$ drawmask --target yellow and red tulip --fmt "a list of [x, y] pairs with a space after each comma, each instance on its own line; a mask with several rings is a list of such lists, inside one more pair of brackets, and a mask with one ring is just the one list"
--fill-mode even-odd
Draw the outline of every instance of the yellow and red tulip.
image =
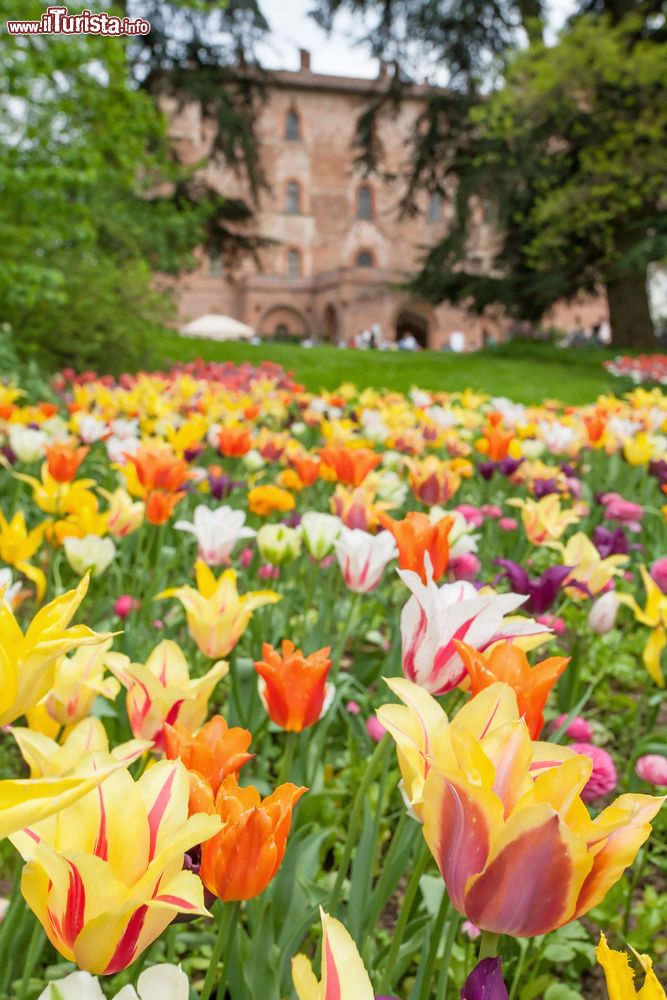
[[[37, 917], [52, 944], [62, 956], [92, 974], [112, 974], [128, 967], [165, 929], [177, 914], [205, 915], [202, 881], [183, 867], [184, 852], [214, 835], [221, 825], [217, 817], [201, 813], [188, 818], [189, 779], [181, 762], [162, 761], [147, 770], [136, 783], [125, 768], [111, 775], [97, 790], [55, 817], [33, 825], [12, 837], [12, 841], [26, 862], [20, 884], [25, 900]], [[82, 759], [76, 774], [88, 775], [112, 759], [99, 752]]]
[[649, 674], [658, 686], [663, 688], [665, 684], [661, 663], [662, 652], [667, 644], [667, 595], [661, 589], [648, 571], [645, 566], [641, 566], [640, 570], [645, 591], [645, 608], [641, 609], [634, 598], [627, 594], [618, 594], [619, 601], [631, 608], [637, 622], [650, 628], [651, 632], [643, 652], [643, 662]]
[[192, 730], [197, 729], [205, 720], [208, 710], [208, 701], [216, 685], [228, 673], [228, 664], [222, 661], [215, 663], [207, 673], [197, 678], [191, 678], [188, 663], [180, 647], [172, 640], [163, 640], [152, 651], [144, 664], [132, 663], [122, 654], [108, 654], [108, 668], [127, 690], [126, 706], [131, 729], [136, 738], [147, 739], [161, 746], [164, 723], [171, 725], [177, 722]]
[[318, 980], [307, 957], [301, 953], [292, 959], [292, 978], [298, 1000], [347, 1000], [352, 997], [356, 1000], [374, 1000], [375, 994], [369, 977], [355, 943], [351, 936], [342, 923], [328, 915], [324, 910], [320, 909], [323, 936], [320, 980]]
[[270, 590], [253, 592], [239, 595], [236, 584], [237, 574], [233, 569], [225, 570], [218, 579], [202, 560], [198, 560], [195, 566], [197, 589], [186, 586], [168, 589], [159, 594], [157, 598], [177, 597], [185, 609], [190, 634], [203, 654], [213, 659], [224, 657], [234, 648], [247, 627], [254, 611], [262, 606], [275, 603], [280, 600], [280, 595]]

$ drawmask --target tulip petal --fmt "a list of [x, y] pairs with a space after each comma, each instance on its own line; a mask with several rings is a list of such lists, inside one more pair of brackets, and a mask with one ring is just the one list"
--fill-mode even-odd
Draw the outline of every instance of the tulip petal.
[[469, 878], [483, 871], [487, 861], [494, 830], [502, 824], [503, 810], [501, 801], [488, 790], [465, 783], [463, 776], [453, 772], [441, 773], [432, 767], [427, 777], [424, 788], [424, 837], [438, 865], [453, 904], [460, 912], [465, 913], [465, 891]]
[[650, 676], [660, 688], [665, 688], [665, 681], [661, 666], [661, 656], [667, 642], [667, 632], [663, 626], [659, 626], [653, 630], [645, 646], [642, 656], [643, 662]]
[[493, 932], [529, 937], [545, 933], [572, 919], [580, 889], [591, 868], [592, 860], [588, 855], [585, 841], [571, 833], [549, 805], [541, 804], [520, 809], [508, 819], [499, 835], [494, 840], [492, 854], [483, 872], [470, 880], [465, 893], [465, 911], [467, 916], [482, 929]]
[[322, 912], [321, 916], [323, 929], [322, 986], [322, 1000], [346, 1000], [353, 997], [357, 1000], [374, 1000], [373, 988], [355, 943], [345, 927], [338, 921]]

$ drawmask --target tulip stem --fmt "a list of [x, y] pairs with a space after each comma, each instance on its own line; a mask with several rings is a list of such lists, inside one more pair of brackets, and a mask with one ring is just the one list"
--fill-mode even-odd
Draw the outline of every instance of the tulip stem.
[[498, 946], [501, 935], [486, 931], [483, 931], [480, 945], [479, 960], [480, 961], [487, 958], [496, 957], [498, 952]]
[[452, 910], [451, 912], [446, 934], [441, 965], [438, 977], [435, 1000], [445, 1000], [447, 993], [449, 977], [449, 970], [454, 942], [461, 920], [459, 914]]
[[277, 781], [278, 786], [284, 784], [289, 778], [292, 767], [298, 736], [298, 732], [288, 732], [286, 735], [283, 757]]
[[[223, 954], [228, 952], [235, 926], [238, 910], [238, 902], [222, 904], [222, 909], [218, 932], [200, 996], [200, 1000], [209, 1000], [217, 973], [218, 965]], [[220, 976], [216, 986], [216, 994], [217, 1000], [224, 1000], [226, 977], [226, 963], [224, 959]]]
[[17, 1000], [24, 1000], [27, 994], [32, 972], [46, 940], [40, 923], [36, 919], [26, 954], [23, 976], [17, 996]]
[[390, 949], [385, 965], [384, 973], [380, 987], [380, 992], [384, 994], [392, 987], [394, 969], [405, 932], [406, 927], [421, 878], [425, 871], [431, 858], [430, 851], [425, 843], [420, 846], [420, 852], [404, 895], [399, 914], [393, 933]]

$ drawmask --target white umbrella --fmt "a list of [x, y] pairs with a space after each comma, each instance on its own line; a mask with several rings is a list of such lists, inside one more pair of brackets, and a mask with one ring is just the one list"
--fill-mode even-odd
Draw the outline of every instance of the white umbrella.
[[220, 314], [206, 314], [181, 327], [182, 336], [208, 338], [216, 340], [235, 340], [248, 339], [254, 336], [255, 332], [253, 328], [231, 317]]

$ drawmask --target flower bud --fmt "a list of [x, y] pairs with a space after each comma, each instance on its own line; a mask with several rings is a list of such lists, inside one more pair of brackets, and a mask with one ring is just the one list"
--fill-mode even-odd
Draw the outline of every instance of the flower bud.
[[301, 539], [300, 530], [281, 524], [265, 524], [259, 530], [257, 536], [257, 542], [260, 554], [263, 558], [274, 566], [278, 566], [286, 564], [297, 558], [301, 551]]
[[606, 635], [614, 626], [620, 605], [619, 598], [614, 590], [611, 590], [598, 597], [592, 605], [587, 619], [588, 624], [592, 631], [599, 635]]

